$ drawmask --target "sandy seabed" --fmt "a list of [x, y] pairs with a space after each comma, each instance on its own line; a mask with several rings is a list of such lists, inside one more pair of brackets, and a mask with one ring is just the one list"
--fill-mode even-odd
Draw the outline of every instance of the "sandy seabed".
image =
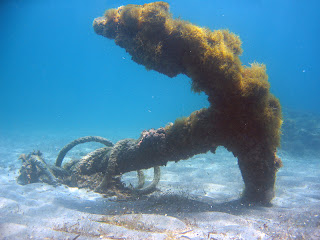
[[[84, 189], [70, 188], [63, 185], [56, 187], [41, 183], [37, 183], [21, 186], [16, 181], [21, 164], [18, 158], [20, 154], [41, 150], [46, 161], [53, 164], [60, 149], [66, 144], [79, 136], [47, 135], [43, 134], [32, 136], [24, 135], [4, 134], [0, 138], [0, 239], [165, 239], [320, 239], [320, 159], [316, 157], [293, 157], [280, 150], [279, 153], [284, 165], [277, 174], [276, 195], [270, 206], [244, 205], [238, 201], [244, 186], [237, 163], [237, 159], [223, 148], [219, 148], [216, 154], [202, 154], [185, 161], [170, 163], [165, 167], [161, 167], [161, 178], [157, 192], [133, 201], [118, 201], [114, 198], [104, 198], [99, 194]], [[76, 147], [67, 156], [65, 160], [76, 159], [101, 146], [87, 143]], [[136, 173], [126, 173], [122, 180], [128, 184], [136, 181]], [[152, 171], [146, 170], [147, 181], [152, 179]]]

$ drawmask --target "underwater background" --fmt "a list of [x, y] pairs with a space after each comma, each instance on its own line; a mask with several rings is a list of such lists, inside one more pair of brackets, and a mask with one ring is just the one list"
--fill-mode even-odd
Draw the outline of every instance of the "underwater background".
[[[177, 238], [200, 239], [283, 239], [320, 239], [320, 63], [319, 52], [320, 28], [319, 1], [277, 0], [176, 0], [168, 1], [173, 16], [212, 30], [227, 29], [241, 37], [243, 53], [240, 58], [244, 66], [256, 62], [266, 64], [272, 93], [280, 100], [283, 112], [283, 120], [281, 146], [277, 153], [283, 162], [283, 167], [277, 172], [276, 195], [270, 206], [245, 206], [236, 202], [240, 198], [243, 188], [243, 183], [236, 158], [222, 147], [214, 154], [210, 153], [197, 155], [187, 160], [161, 167], [161, 178], [158, 191], [137, 201], [119, 202], [105, 198], [101, 195], [85, 189], [70, 188], [63, 185], [56, 187], [43, 183], [20, 185], [16, 181], [21, 165], [20, 154], [40, 150], [48, 164], [53, 164], [61, 148], [74, 139], [89, 135], [103, 136], [115, 143], [122, 138], [138, 138], [143, 130], [162, 127], [180, 117], [189, 116], [191, 112], [209, 106], [206, 95], [192, 93], [190, 79], [183, 75], [171, 78], [154, 71], [150, 71], [132, 61], [130, 56], [113, 41], [97, 35], [92, 26], [94, 18], [102, 16], [105, 10], [123, 5], [150, 3], [140, 0], [123, 1], [119, 0], [0, 0], [0, 218], [0, 239], [173, 239]], [[81, 158], [101, 146], [95, 142], [75, 147], [65, 158], [65, 162]], [[135, 172], [124, 176], [124, 181], [136, 183]], [[146, 181], [152, 182], [149, 169]]]
[[[81, 134], [97, 134], [112, 138], [137, 137], [143, 129], [157, 128], [208, 105], [206, 96], [192, 93], [190, 89], [190, 81], [185, 75], [171, 79], [154, 71], [146, 71], [144, 67], [133, 62], [128, 54], [113, 42], [94, 33], [92, 26], [93, 18], [103, 15], [106, 9], [113, 8], [128, 4], [144, 4], [146, 1], [111, 1], [95, 0], [73, 1], [52, 0], [8, 1], [3, 0], [0, 4], [1, 34], [0, 45], [0, 129], [2, 133], [8, 132], [27, 133], [31, 132], [58, 133], [75, 132]], [[319, 52], [320, 18], [317, 10], [320, 4], [317, 0], [304, 2], [293, 0], [269, 1], [215, 1], [211, 0], [191, 1], [169, 1], [171, 11], [174, 16], [211, 29], [228, 29], [241, 37], [243, 52], [241, 60], [244, 65], [255, 62], [266, 64], [272, 93], [278, 97], [284, 109], [295, 110], [320, 114], [319, 94], [320, 84]]]

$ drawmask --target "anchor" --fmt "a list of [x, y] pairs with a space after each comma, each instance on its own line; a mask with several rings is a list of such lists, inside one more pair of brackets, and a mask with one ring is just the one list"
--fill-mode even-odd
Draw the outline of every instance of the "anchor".
[[[274, 189], [277, 171], [283, 164], [276, 154], [280, 141], [282, 118], [280, 102], [271, 92], [265, 65], [254, 63], [249, 66], [242, 65], [239, 56], [242, 52], [240, 38], [227, 30], [218, 30], [212, 31], [172, 17], [169, 11], [169, 4], [164, 2], [156, 2], [142, 5], [129, 5], [107, 10], [103, 17], [96, 18], [92, 24], [96, 33], [109, 39], [114, 40], [115, 44], [125, 49], [132, 57], [133, 61], [144, 66], [149, 70], [153, 70], [172, 78], [182, 73], [191, 78], [191, 89], [197, 93], [203, 92], [207, 95], [210, 106], [194, 112], [188, 117], [179, 118], [163, 127], [143, 131], [139, 139], [123, 139], [114, 144], [100, 137], [87, 137], [78, 139], [65, 146], [58, 155], [55, 167], [45, 170], [45, 164], [41, 164], [41, 156], [35, 157], [31, 154], [22, 156], [23, 162], [30, 158], [40, 171], [47, 176], [47, 181], [52, 183], [59, 182], [80, 187], [88, 187], [96, 191], [110, 195], [120, 192], [148, 194], [155, 190], [160, 178], [160, 166], [164, 166], [170, 161], [180, 161], [201, 153], [214, 152], [218, 146], [223, 146], [236, 157], [245, 185], [241, 199], [251, 202], [268, 203], [275, 197]], [[60, 169], [65, 154], [75, 145], [89, 141], [99, 142], [107, 146], [91, 153], [75, 163], [66, 163], [62, 171], [68, 173], [53, 182], [55, 169]], [[121, 175], [131, 171], [138, 171], [138, 187], [127, 190], [120, 181]], [[151, 185], [144, 187], [144, 176], [140, 169], [154, 168], [155, 175]]]

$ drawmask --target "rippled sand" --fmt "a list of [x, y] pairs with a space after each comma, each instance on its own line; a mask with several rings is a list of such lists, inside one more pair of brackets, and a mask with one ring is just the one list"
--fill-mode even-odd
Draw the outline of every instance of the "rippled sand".
[[[46, 161], [53, 163], [61, 147], [78, 136], [40, 135], [34, 136], [9, 135], [0, 137], [0, 239], [170, 239], [320, 239], [320, 158], [292, 158], [284, 152], [279, 152], [285, 166], [277, 173], [276, 196], [269, 207], [263, 206], [243, 205], [238, 201], [243, 185], [236, 158], [224, 149], [218, 149], [217, 153], [199, 155], [189, 160], [169, 164], [161, 169], [161, 180], [157, 192], [134, 201], [117, 201], [113, 198], [107, 199], [96, 193], [82, 189], [61, 186], [55, 187], [41, 183], [37, 183], [23, 186], [17, 184], [16, 179], [20, 167], [19, 154], [39, 150], [43, 152]], [[83, 144], [67, 155], [66, 160], [76, 158], [100, 146], [92, 144]], [[123, 182], [135, 184], [136, 173], [128, 173], [123, 176]], [[146, 171], [148, 181], [152, 179], [152, 171]]]

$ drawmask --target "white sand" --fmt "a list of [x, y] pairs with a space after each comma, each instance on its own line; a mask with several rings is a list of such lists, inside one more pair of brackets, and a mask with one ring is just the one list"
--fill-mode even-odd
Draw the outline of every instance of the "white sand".
[[[189, 160], [170, 164], [161, 168], [162, 174], [158, 192], [136, 201], [118, 202], [103, 198], [98, 194], [86, 190], [62, 186], [54, 187], [40, 183], [22, 186], [16, 183], [16, 178], [20, 167], [19, 154], [38, 150], [42, 151], [46, 160], [52, 163], [63, 145], [80, 136], [50, 136], [44, 135], [26, 136], [9, 135], [0, 137], [0, 239], [167, 239], [320, 239], [320, 159], [312, 158], [294, 159], [280, 152], [284, 165], [277, 174], [276, 197], [269, 207], [241, 205], [238, 201], [243, 185], [236, 159], [224, 149], [219, 149], [215, 155], [211, 154], [198, 155]], [[84, 144], [77, 147], [67, 155], [65, 161], [76, 158], [93, 150], [101, 145]], [[135, 180], [135, 172], [124, 175], [123, 180], [128, 183]], [[149, 175], [153, 171], [146, 171]]]

